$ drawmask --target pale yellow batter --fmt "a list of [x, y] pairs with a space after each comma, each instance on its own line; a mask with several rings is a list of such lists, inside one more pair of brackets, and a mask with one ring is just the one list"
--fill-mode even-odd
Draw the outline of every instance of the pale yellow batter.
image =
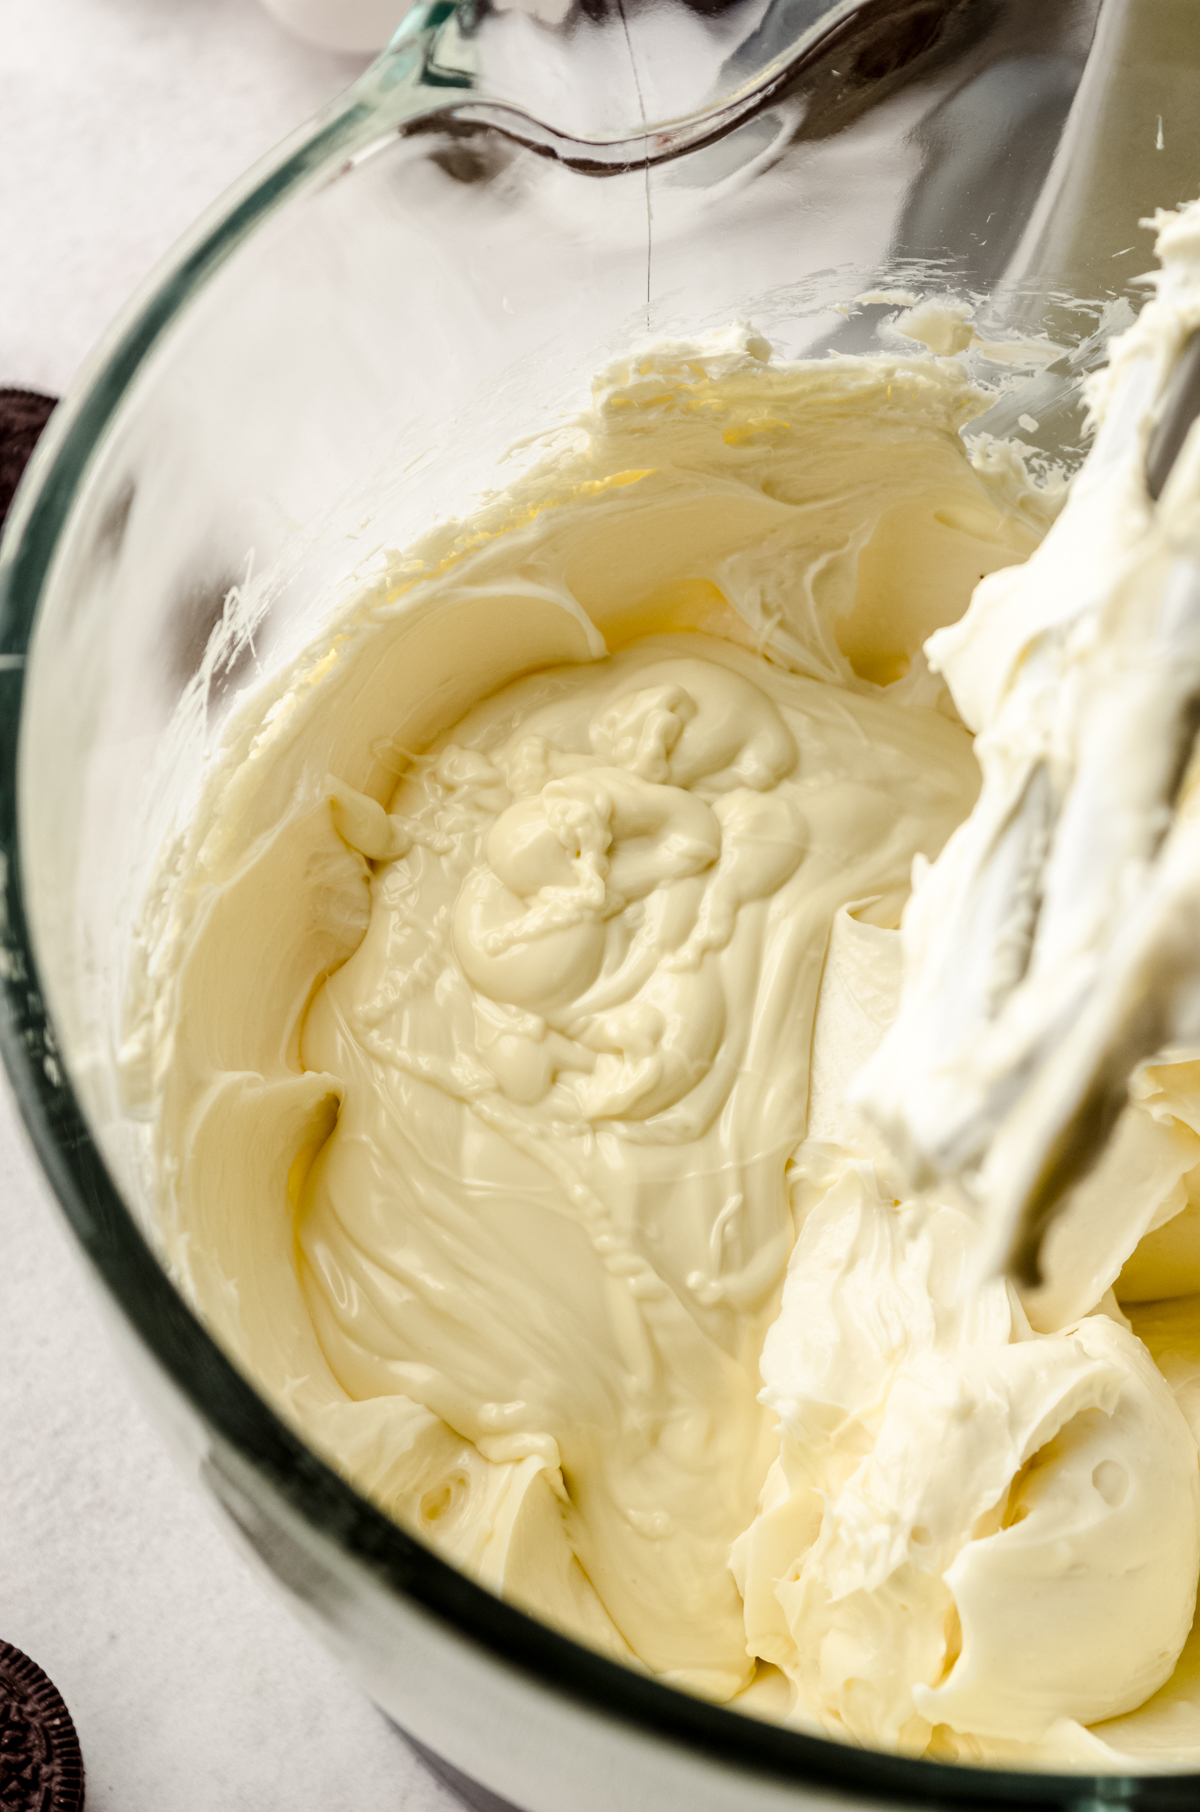
[[596, 665], [539, 673], [477, 707], [419, 763], [392, 800], [391, 836], [410, 847], [375, 877], [369, 929], [357, 952], [316, 995], [302, 1031], [300, 1059], [341, 1104], [337, 1126], [309, 1178], [297, 1214], [301, 1285], [324, 1353], [338, 1381], [356, 1400], [403, 1392], [436, 1412], [492, 1462], [537, 1461], [561, 1504], [565, 1535], [617, 1628], [644, 1663], [727, 1697], [751, 1677], [740, 1599], [727, 1563], [730, 1544], [752, 1519], [772, 1442], [772, 1419], [758, 1403], [758, 1358], [794, 1237], [787, 1169], [804, 1131], [813, 1015], [832, 914], [852, 900], [894, 918], [915, 852], [934, 853], [974, 798], [969, 740], [942, 716], [791, 675], [710, 636], [647, 639]]
[[[126, 1054], [129, 1087], [154, 1113], [167, 1261], [228, 1349], [318, 1449], [434, 1548], [541, 1616], [659, 1676], [847, 1739], [910, 1750], [1118, 1765], [1084, 1726], [1139, 1706], [1170, 1675], [1191, 1621], [1200, 1551], [1196, 1440], [1171, 1387], [1116, 1311], [1032, 1322], [1002, 1282], [964, 1303], [957, 1287], [976, 1234], [957, 1208], [898, 1204], [885, 1154], [845, 1101], [845, 1084], [892, 1019], [899, 982], [899, 921], [914, 860], [933, 860], [978, 791], [970, 740], [919, 650], [932, 629], [958, 620], [980, 575], [1028, 557], [1057, 510], [1007, 446], [966, 447], [958, 431], [987, 405], [954, 359], [920, 355], [776, 365], [762, 339], [740, 328], [701, 344], [660, 345], [606, 372], [587, 413], [504, 493], [397, 557], [286, 674], [244, 701], [145, 913]], [[1177, 1078], [1170, 1110], [1147, 1114], [1152, 1188], [1165, 1200], [1200, 1156]]]

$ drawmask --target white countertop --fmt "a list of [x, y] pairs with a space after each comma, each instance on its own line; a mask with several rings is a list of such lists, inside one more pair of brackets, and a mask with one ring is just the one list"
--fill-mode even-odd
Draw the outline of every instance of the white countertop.
[[[83, 1268], [21, 1130], [6, 1086], [0, 1086], [0, 1329], [0, 1636], [30, 1653], [55, 1679], [73, 1714], [84, 1751], [89, 1812], [447, 1812], [453, 1804], [369, 1703], [226, 1545], [205, 1507], [177, 1475], [140, 1410], [102, 1330]], [[0, 382], [61, 392], [125, 296], [201, 209], [249, 164], [350, 80], [362, 61], [306, 50], [247, 0], [0, 0]]]

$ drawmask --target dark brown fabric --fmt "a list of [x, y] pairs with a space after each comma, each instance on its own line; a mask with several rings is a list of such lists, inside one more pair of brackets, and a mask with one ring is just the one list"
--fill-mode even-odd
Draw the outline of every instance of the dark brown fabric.
[[2, 527], [18, 483], [40, 435], [58, 399], [35, 392], [15, 389], [0, 389], [0, 527]]

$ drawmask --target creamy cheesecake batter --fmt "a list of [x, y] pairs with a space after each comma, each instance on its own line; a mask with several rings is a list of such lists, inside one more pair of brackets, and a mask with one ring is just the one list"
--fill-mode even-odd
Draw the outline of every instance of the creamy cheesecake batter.
[[[1192, 1622], [1200, 1558], [1196, 1336], [1188, 1313], [1156, 1314], [1146, 1347], [1083, 1259], [1069, 1299], [1022, 1302], [1002, 1280], [964, 1293], [978, 1230], [951, 1201], [901, 1201], [886, 1153], [846, 1100], [847, 1083], [895, 1016], [901, 920], [913, 866], [934, 861], [979, 790], [971, 739], [920, 650], [930, 632], [959, 619], [980, 576], [1025, 560], [1046, 534], [1061, 497], [1030, 479], [1016, 448], [959, 433], [989, 405], [955, 358], [913, 354], [781, 364], [756, 334], [740, 329], [631, 356], [598, 379], [590, 408], [512, 488], [383, 565], [316, 645], [236, 711], [199, 805], [166, 858], [141, 930], [126, 1060], [130, 1090], [156, 1113], [162, 1242], [173, 1272], [230, 1352], [317, 1449], [432, 1548], [560, 1628], [663, 1679], [851, 1741], [924, 1753], [1116, 1768], [1140, 1744], [1168, 1761], [1200, 1751], [1180, 1655]], [[1200, 1077], [1178, 1064], [1146, 1075], [1135, 1149], [1114, 1155], [1146, 1226], [1183, 1207], [1200, 1151]]]
[[[905, 980], [900, 1013], [883, 1047], [856, 1086], [914, 1175], [960, 1179], [981, 1212], [996, 1267], [1045, 1276], [1044, 1298], [1061, 1310], [1071, 1291], [1114, 1276], [1147, 1229], [1156, 1199], [1099, 1201], [1090, 1185], [1078, 1196], [1071, 1186], [1094, 1155], [1099, 1135], [1124, 1112], [1118, 1139], [1138, 1138], [1139, 1111], [1124, 1109], [1129, 1077], [1166, 1048], [1195, 1046], [1200, 1033], [1200, 776], [1195, 740], [1200, 658], [1200, 434], [1191, 433], [1157, 501], [1148, 492], [1147, 456], [1156, 422], [1167, 412], [1183, 346], [1200, 330], [1200, 201], [1160, 215], [1151, 300], [1089, 383], [1096, 439], [1053, 532], [1028, 563], [982, 581], [963, 620], [932, 637], [927, 649], [975, 736], [984, 783], [978, 805], [931, 870], [905, 917]], [[1156, 1244], [1160, 1271], [1169, 1240], [1178, 1261], [1166, 1284], [1200, 1283], [1195, 1217], [1175, 1217], [1175, 1230]]]

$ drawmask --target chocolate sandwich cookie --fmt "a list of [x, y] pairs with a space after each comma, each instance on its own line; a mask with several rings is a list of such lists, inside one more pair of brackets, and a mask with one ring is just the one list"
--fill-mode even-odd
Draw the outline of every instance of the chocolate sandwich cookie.
[[58, 1690], [39, 1666], [13, 1645], [0, 1641], [0, 1812], [82, 1812], [84, 1801], [84, 1771], [80, 1747], [72, 1719]]
[[0, 388], [0, 526], [2, 526], [17, 485], [39, 437], [55, 406], [56, 398], [32, 391]]

